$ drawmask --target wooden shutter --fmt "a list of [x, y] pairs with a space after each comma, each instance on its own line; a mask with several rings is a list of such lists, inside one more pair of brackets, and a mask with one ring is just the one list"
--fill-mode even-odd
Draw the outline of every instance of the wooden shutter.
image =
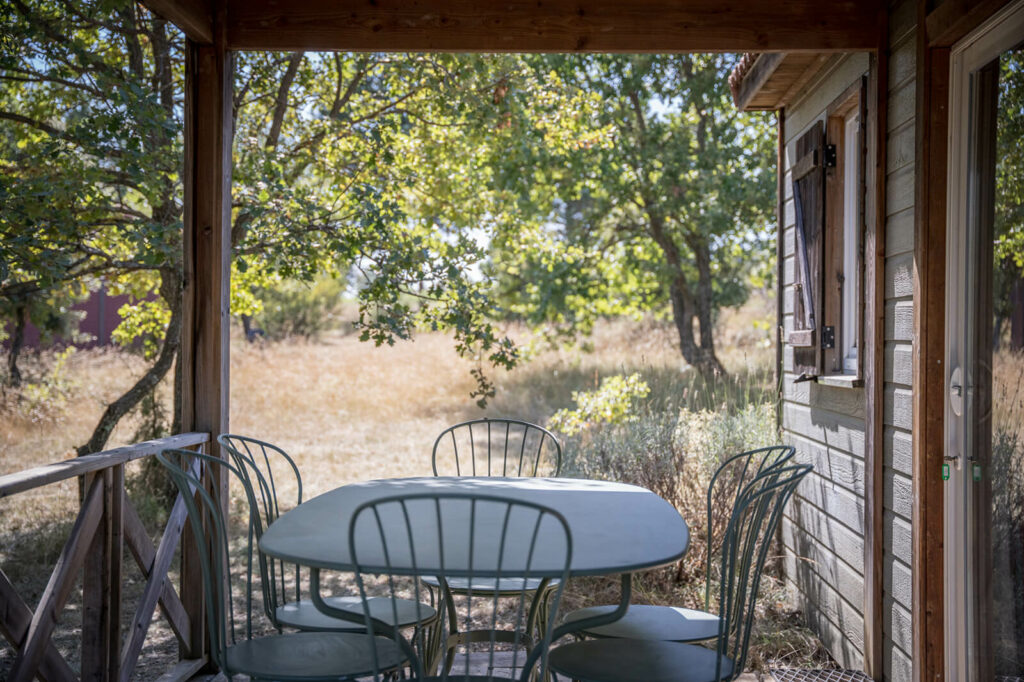
[[787, 339], [794, 352], [794, 371], [805, 379], [821, 375], [822, 357], [820, 338], [821, 322], [823, 318], [823, 282], [825, 197], [824, 192], [824, 124], [819, 120], [809, 131], [796, 141], [796, 160], [792, 168], [792, 177], [796, 224], [796, 264], [793, 290], [795, 299], [793, 328]]

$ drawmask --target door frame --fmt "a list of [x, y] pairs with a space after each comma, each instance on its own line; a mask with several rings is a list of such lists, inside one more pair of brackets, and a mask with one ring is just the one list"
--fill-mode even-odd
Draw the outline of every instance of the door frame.
[[[984, 385], [985, 377], [975, 375], [975, 348], [981, 342], [975, 325], [991, 323], [989, 319], [974, 319], [988, 310], [970, 292], [978, 292], [976, 277], [984, 278], [989, 263], [981, 262], [981, 245], [974, 230], [971, 195], [976, 195], [974, 163], [977, 146], [976, 129], [981, 101], [974, 75], [1008, 48], [1018, 44], [1024, 34], [1024, 0], [1005, 6], [953, 46], [950, 52], [949, 169], [947, 224], [947, 278], [953, 287], [947, 291], [946, 370], [946, 418], [944, 440], [947, 453], [958, 458], [946, 484], [944, 546], [968, 551], [945, 551], [945, 666], [947, 679], [985, 679], [991, 677], [986, 643], [991, 641], [990, 623], [982, 610], [990, 598], [987, 555], [988, 531], [980, 525], [991, 504], [988, 488], [992, 481], [985, 473], [982, 486], [973, 484], [967, 462], [973, 431], [978, 425], [976, 401], [985, 399], [974, 387]], [[958, 382], [961, 407], [959, 417], [953, 407], [953, 384]], [[952, 379], [958, 368], [963, 378]]]
[[940, 475], [944, 452], [944, 412], [946, 401], [945, 339], [946, 245], [948, 171], [948, 113], [951, 47], [1009, 4], [1009, 0], [946, 0], [939, 5], [931, 0], [916, 0], [916, 20], [915, 187], [915, 243], [913, 269], [914, 331], [913, 394], [913, 502], [912, 547], [913, 631], [912, 652], [914, 680], [940, 682], [945, 676], [944, 559], [944, 491]]

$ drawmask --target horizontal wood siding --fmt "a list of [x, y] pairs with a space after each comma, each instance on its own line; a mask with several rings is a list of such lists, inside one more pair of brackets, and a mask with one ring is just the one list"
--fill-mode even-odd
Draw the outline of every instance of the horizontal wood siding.
[[[883, 491], [882, 666], [885, 679], [900, 682], [913, 680], [912, 569], [912, 466], [914, 298], [913, 294], [915, 151], [916, 4], [910, 0], [890, 4], [885, 166], [884, 363], [882, 420], [883, 424]], [[812, 383], [794, 384], [792, 348], [783, 347], [782, 426], [786, 441], [796, 446], [801, 460], [815, 465], [815, 473], [805, 480], [787, 513], [782, 532], [787, 580], [808, 621], [841, 666], [860, 669], [863, 663], [865, 426], [866, 399], [862, 389], [825, 386]], [[823, 116], [827, 106], [869, 68], [866, 54], [834, 57], [786, 110], [784, 140], [786, 147], [781, 234], [783, 325], [786, 332], [793, 327], [793, 287], [795, 263], [795, 221], [790, 168], [794, 160], [794, 141]]]
[[[816, 470], [802, 484], [787, 510], [782, 531], [786, 579], [810, 627], [818, 633], [826, 647], [843, 667], [860, 669], [864, 663], [864, 485], [865, 401], [863, 389], [829, 386], [808, 382], [794, 384], [792, 348], [783, 347], [782, 422], [785, 440], [796, 447], [800, 461], [813, 464]], [[783, 200], [783, 326], [788, 332], [793, 326], [793, 288], [795, 261], [795, 224], [790, 167], [794, 161], [794, 143], [814, 122], [823, 119], [827, 106], [868, 71], [868, 57], [865, 53], [834, 57], [786, 110], [784, 140], [786, 147]]]
[[886, 616], [883, 626], [883, 667], [887, 679], [896, 682], [913, 680], [912, 651], [913, 632], [912, 619], [912, 442], [910, 432], [912, 425], [913, 316], [914, 312], [913, 285], [915, 142], [916, 5], [908, 0], [891, 5], [886, 171], [885, 343], [884, 410], [884, 558], [883, 603]]

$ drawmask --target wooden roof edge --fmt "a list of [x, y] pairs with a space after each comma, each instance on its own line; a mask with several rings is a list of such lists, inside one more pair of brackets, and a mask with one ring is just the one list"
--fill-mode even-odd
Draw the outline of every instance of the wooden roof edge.
[[202, 44], [210, 44], [214, 43], [213, 11], [209, 0], [141, 0], [143, 5], [149, 10], [179, 27], [191, 41]]
[[771, 110], [779, 107], [750, 106], [752, 100], [773, 75], [788, 53], [782, 52], [772, 53], [745, 53], [734, 68], [729, 77], [729, 83], [735, 105], [739, 110]]

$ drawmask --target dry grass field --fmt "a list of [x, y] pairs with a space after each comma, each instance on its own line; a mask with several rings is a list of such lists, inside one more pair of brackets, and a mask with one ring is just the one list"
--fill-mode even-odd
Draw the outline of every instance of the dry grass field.
[[[436, 435], [448, 425], [468, 418], [503, 415], [544, 423], [559, 409], [572, 406], [572, 391], [595, 389], [604, 376], [640, 372], [651, 381], [654, 392], [672, 392], [687, 372], [676, 347], [674, 329], [663, 321], [618, 321], [601, 324], [588, 341], [589, 352], [571, 349], [541, 351], [512, 372], [492, 370], [498, 392], [484, 411], [470, 399], [472, 362], [456, 357], [448, 336], [424, 333], [412, 341], [378, 349], [338, 330], [318, 340], [247, 344], [240, 335], [233, 339], [231, 365], [231, 431], [277, 443], [294, 456], [303, 474], [306, 498], [348, 482], [373, 478], [430, 474], [430, 448]], [[142, 368], [139, 358], [109, 349], [72, 352], [64, 361], [50, 352], [26, 360], [25, 373], [33, 380], [49, 377], [35, 393], [5, 394], [0, 405], [0, 475], [73, 456], [74, 447], [85, 441], [106, 403], [123, 391]], [[30, 604], [37, 600], [73, 520], [78, 500], [77, 484], [68, 482], [0, 500], [0, 566]], [[755, 297], [745, 308], [722, 315], [723, 360], [731, 373], [768, 377], [775, 353], [767, 342], [773, 312], [767, 298]], [[759, 667], [771, 661], [820, 663], [825, 660], [817, 642], [798, 625], [799, 615], [786, 610], [783, 591], [772, 586], [764, 616], [770, 621], [758, 637], [759, 653], [752, 658]], [[156, 620], [138, 676], [141, 680], [154, 676], [173, 656], [173, 635]], [[692, 600], [703, 590], [694, 584], [680, 589], [663, 578], [639, 585], [637, 595], [641, 601]], [[73, 597], [54, 639], [71, 660], [77, 659], [78, 604]], [[129, 471], [129, 494], [156, 530], [161, 515], [135, 477], [138, 471]], [[135, 441], [141, 423], [136, 415], [118, 427], [110, 447]], [[128, 570], [125, 601], [141, 589], [141, 576]], [[614, 596], [608, 585], [595, 584], [582, 591], [602, 599]], [[0, 646], [0, 677], [11, 660], [11, 649]], [[160, 400], [170, 408], [170, 391], [164, 386]]]

